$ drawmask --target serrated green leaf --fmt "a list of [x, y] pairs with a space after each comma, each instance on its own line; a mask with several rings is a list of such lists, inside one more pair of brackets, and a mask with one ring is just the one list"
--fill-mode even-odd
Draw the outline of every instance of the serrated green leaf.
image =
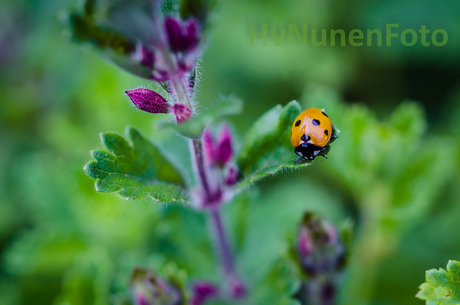
[[247, 173], [251, 167], [255, 168], [264, 166], [259, 163], [264, 159], [272, 159], [276, 153], [276, 159], [285, 155], [290, 154], [291, 147], [290, 140], [290, 128], [295, 118], [300, 114], [301, 110], [300, 106], [297, 101], [291, 101], [285, 106], [277, 105], [261, 116], [252, 126], [247, 133], [241, 150], [238, 157], [238, 164], [242, 172]]
[[270, 176], [273, 176], [286, 169], [294, 170], [304, 168], [310, 165], [312, 161], [308, 161], [296, 163], [296, 159], [292, 159], [283, 163], [264, 168], [261, 169], [244, 177], [234, 189], [238, 192], [243, 190], [252, 184], [257, 182]]
[[161, 154], [155, 146], [147, 140], [134, 128], [128, 127], [126, 131], [130, 142], [129, 144], [122, 136], [112, 133], [107, 133], [101, 134], [101, 139], [107, 150], [98, 149], [91, 152], [91, 156], [95, 159], [86, 164], [85, 169], [88, 175], [95, 179], [96, 190], [100, 192], [115, 192], [120, 196], [127, 199], [140, 199], [148, 197], [156, 201], [165, 202], [173, 201], [176, 202], [185, 202], [186, 198], [182, 194], [182, 188], [177, 184], [183, 184], [181, 176]]
[[452, 260], [450, 260], [447, 266], [447, 270], [440, 268], [439, 270], [433, 269], [426, 271], [426, 283], [424, 283], [420, 286], [420, 290], [417, 294], [416, 297], [422, 300], [425, 300], [427, 305], [457, 304], [460, 304], [460, 262]]
[[169, 123], [162, 123], [159, 127], [169, 128], [174, 130], [178, 133], [188, 138], [195, 139], [200, 138], [203, 131], [205, 127], [213, 121], [220, 117], [227, 115], [231, 115], [239, 113], [242, 111], [243, 104], [241, 100], [237, 99], [230, 98], [215, 103], [207, 109], [206, 109], [197, 115], [193, 117], [186, 122], [181, 124]]

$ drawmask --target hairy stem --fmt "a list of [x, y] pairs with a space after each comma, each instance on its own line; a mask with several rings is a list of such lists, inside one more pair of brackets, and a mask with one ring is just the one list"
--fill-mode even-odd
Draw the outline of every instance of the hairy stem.
[[211, 194], [206, 174], [206, 171], [204, 167], [203, 153], [202, 148], [202, 143], [201, 139], [197, 139], [199, 140], [191, 140], [193, 145], [193, 153], [195, 157], [196, 166], [199, 180], [207, 196], [209, 199]]
[[234, 266], [232, 257], [226, 237], [219, 209], [212, 209], [209, 214], [215, 233], [217, 241], [217, 244], [220, 254], [223, 268], [228, 279], [235, 276]]
[[[220, 207], [219, 203], [215, 203], [216, 207], [211, 209], [208, 214], [212, 228], [217, 240], [217, 252], [220, 254], [222, 267], [224, 271], [232, 292], [236, 296], [241, 296], [244, 292], [244, 288], [242, 284], [236, 276], [233, 259], [220, 214]], [[201, 138], [196, 140], [191, 140], [191, 152], [195, 158], [191, 158], [195, 163], [197, 179], [199, 181], [207, 199], [215, 197], [210, 188], [205, 165]], [[178, 102], [188, 105], [193, 112], [186, 88], [188, 84], [184, 84], [183, 76], [173, 78], [170, 83], [177, 96]]]
[[184, 79], [185, 75], [183, 73], [177, 72], [176, 66], [172, 58], [168, 49], [163, 48], [162, 52], [165, 60], [167, 64], [174, 73], [173, 77], [170, 79], [169, 83], [172, 87], [173, 91], [176, 93], [179, 104], [180, 103], [187, 105], [193, 113], [194, 109], [192, 108], [192, 104], [189, 97], [187, 93], [187, 84], [184, 83]]

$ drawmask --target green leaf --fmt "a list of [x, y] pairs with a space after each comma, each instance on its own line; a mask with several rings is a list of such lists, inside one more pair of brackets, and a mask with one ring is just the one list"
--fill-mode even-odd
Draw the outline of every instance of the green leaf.
[[244, 177], [235, 187], [235, 192], [239, 192], [243, 190], [254, 183], [255, 183], [270, 176], [273, 176], [286, 169], [294, 170], [304, 168], [310, 165], [312, 161], [308, 161], [296, 163], [296, 159], [292, 159], [281, 164], [275, 165], [261, 169]]
[[241, 100], [232, 98], [229, 98], [215, 103], [207, 109], [195, 116], [190, 119], [186, 122], [181, 124], [171, 123], [162, 123], [160, 127], [170, 128], [174, 130], [178, 133], [188, 138], [195, 139], [200, 138], [203, 131], [205, 127], [213, 121], [222, 116], [236, 114], [242, 111], [243, 104]]
[[78, 42], [90, 42], [99, 48], [104, 49], [110, 49], [123, 54], [135, 52], [135, 43], [130, 40], [119, 33], [102, 27], [94, 23], [91, 18], [74, 13], [69, 14], [69, 22], [73, 38]]
[[447, 266], [447, 270], [441, 269], [437, 270], [433, 269], [426, 271], [426, 282], [419, 286], [420, 290], [415, 296], [421, 300], [425, 300], [427, 305], [457, 304], [460, 304], [460, 262], [452, 260], [450, 260]]
[[210, 11], [216, 6], [218, 0], [180, 0], [180, 7], [179, 9], [181, 18], [185, 20], [191, 17], [196, 18], [201, 24], [203, 28], [207, 28], [207, 23]]
[[251, 167], [256, 168], [264, 167], [260, 161], [264, 159], [268, 159], [272, 160], [281, 157], [292, 154], [292, 149], [290, 141], [290, 131], [292, 123], [296, 117], [300, 114], [301, 110], [299, 103], [296, 101], [291, 101], [284, 108], [279, 104], [264, 114], [256, 121], [246, 134], [237, 162], [242, 172], [248, 173]]
[[123, 198], [130, 199], [140, 199], [148, 197], [156, 201], [165, 202], [173, 201], [176, 202], [185, 202], [186, 198], [182, 194], [182, 189], [178, 184], [182, 185], [183, 183], [181, 176], [159, 152], [155, 146], [147, 140], [135, 129], [131, 127], [127, 127], [127, 133], [130, 144], [122, 137], [113, 133], [105, 133], [101, 134], [101, 138], [108, 151], [99, 149], [90, 152], [94, 160], [87, 163], [84, 169], [88, 175], [96, 179], [96, 190], [100, 192], [115, 192]]

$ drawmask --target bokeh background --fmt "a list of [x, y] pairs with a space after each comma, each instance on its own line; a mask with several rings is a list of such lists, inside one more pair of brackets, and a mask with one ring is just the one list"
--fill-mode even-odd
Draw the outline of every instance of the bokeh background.
[[[342, 136], [333, 146], [330, 159], [298, 172], [288, 172], [266, 180], [224, 210], [241, 270], [253, 283], [255, 294], [264, 295], [263, 281], [280, 251], [294, 238], [296, 224], [304, 210], [313, 210], [337, 224], [347, 218], [352, 219], [356, 227], [355, 250], [346, 274], [340, 304], [423, 304], [414, 297], [427, 269], [444, 267], [449, 259], [460, 259], [460, 187], [459, 155], [460, 138], [460, 3], [456, 0], [435, 2], [426, 0], [384, 1], [355, 0], [346, 2], [330, 0], [252, 1], [235, 0], [220, 4], [213, 19], [214, 27], [202, 63], [199, 103], [206, 105], [224, 95], [234, 94], [246, 102], [243, 114], [229, 119], [241, 136], [257, 117], [274, 105], [296, 99], [306, 106], [329, 105], [328, 112], [341, 131]], [[130, 269], [137, 265], [157, 266], [174, 262], [178, 268], [187, 270], [192, 279], [219, 280], [203, 215], [174, 205], [161, 205], [146, 201], [124, 201], [115, 196], [95, 193], [92, 180], [83, 173], [83, 165], [90, 159], [89, 150], [101, 146], [98, 132], [111, 131], [122, 133], [126, 125], [135, 125], [147, 136], [152, 128], [152, 116], [136, 111], [122, 94], [124, 90], [141, 86], [155, 88], [152, 84], [116, 68], [90, 48], [70, 42], [60, 19], [63, 10], [80, 7], [77, 1], [2, 0], [0, 8], [0, 304], [24, 304], [108, 304], [116, 301], [116, 295], [126, 293]], [[260, 39], [250, 47], [249, 30], [252, 24], [269, 24], [269, 29], [285, 29], [292, 23], [318, 29], [385, 29], [386, 23], [399, 23], [400, 29], [445, 29], [450, 36], [444, 47], [402, 46], [396, 38], [392, 47], [304, 47], [297, 44], [277, 46], [269, 39], [269, 46], [263, 46]], [[388, 206], [403, 200], [411, 201], [411, 208], [403, 211], [391, 208], [369, 208], [374, 200]], [[379, 154], [375, 165], [373, 154], [377, 148], [387, 153], [385, 161]], [[413, 116], [405, 126], [404, 116], [402, 112]], [[369, 187], [368, 182], [376, 177], [383, 177]], [[363, 279], [373, 284], [362, 289]], [[262, 304], [277, 304], [272, 297]], [[376, 133], [363, 134], [367, 126]], [[392, 213], [391, 217], [378, 217], [382, 213]]]

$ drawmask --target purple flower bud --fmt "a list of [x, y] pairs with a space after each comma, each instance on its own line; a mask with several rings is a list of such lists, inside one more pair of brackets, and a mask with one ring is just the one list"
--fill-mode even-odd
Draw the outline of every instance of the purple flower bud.
[[194, 50], [198, 46], [199, 40], [199, 28], [197, 22], [193, 19], [183, 22], [171, 16], [166, 18], [165, 17], [164, 25], [169, 44], [171, 51], [176, 52], [189, 52]]
[[227, 170], [226, 178], [225, 179], [225, 183], [227, 186], [231, 186], [235, 185], [238, 177], [238, 169], [234, 166], [229, 166]]
[[214, 162], [214, 144], [213, 140], [212, 135], [209, 129], [205, 129], [203, 133], [203, 144], [204, 150], [208, 159], [209, 163], [213, 164]]
[[166, 100], [159, 94], [151, 90], [142, 88], [131, 90], [125, 91], [125, 92], [136, 107], [141, 110], [151, 113], [168, 113], [170, 110], [170, 106]]
[[214, 208], [224, 202], [224, 193], [221, 188], [217, 185], [215, 185], [216, 189], [210, 190], [210, 195], [201, 188], [195, 188], [192, 192], [193, 203], [195, 204], [195, 208], [200, 209], [209, 209]]
[[313, 251], [314, 247], [313, 242], [311, 238], [309, 230], [306, 228], [302, 227], [300, 230], [298, 241], [298, 248], [299, 254], [303, 257], [308, 255]]
[[200, 305], [204, 304], [207, 300], [217, 295], [219, 291], [218, 290], [214, 285], [204, 282], [199, 282], [194, 284], [192, 289], [193, 291], [193, 295], [192, 299], [190, 303], [192, 305]]
[[230, 160], [233, 154], [231, 135], [230, 131], [227, 126], [228, 125], [224, 125], [219, 135], [217, 147], [215, 155], [215, 162], [222, 167]]
[[149, 305], [150, 303], [147, 299], [143, 292], [140, 290], [138, 290], [134, 292], [134, 304], [137, 305]]
[[230, 293], [233, 298], [241, 298], [245, 296], [246, 294], [246, 289], [242, 282], [239, 279], [234, 276], [230, 279]]
[[312, 277], [321, 274], [326, 275], [335, 273], [341, 270], [343, 266], [345, 251], [345, 247], [338, 237], [337, 230], [332, 224], [311, 213], [305, 213], [298, 230], [297, 249], [301, 265], [305, 273]]
[[139, 62], [144, 66], [148, 68], [153, 69], [155, 60], [154, 52], [152, 50], [141, 44], [138, 44], [135, 51], [133, 55], [132, 54], [133, 59]]
[[198, 24], [195, 19], [191, 19], [186, 22], [185, 28], [186, 27], [183, 46], [187, 51], [194, 50], [198, 45], [200, 32]]
[[155, 275], [152, 271], [143, 269], [136, 268], [133, 271], [131, 278], [131, 288], [133, 293], [134, 303], [136, 305], [178, 305], [181, 301], [181, 296], [178, 290], [159, 277]]
[[177, 103], [172, 106], [172, 111], [176, 118], [178, 124], [180, 124], [186, 121], [190, 118], [192, 112], [188, 106], [184, 104], [179, 104]]

